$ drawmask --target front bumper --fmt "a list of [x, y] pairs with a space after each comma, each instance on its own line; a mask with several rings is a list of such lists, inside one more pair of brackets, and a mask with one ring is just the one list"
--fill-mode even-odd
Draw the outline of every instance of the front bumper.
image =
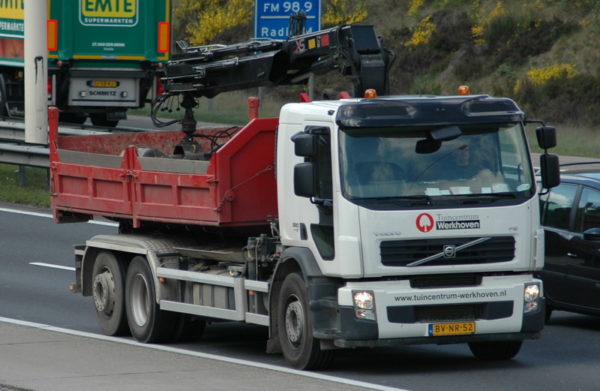
[[[441, 344], [486, 341], [519, 340], [537, 338], [544, 325], [545, 301], [541, 298], [537, 309], [524, 314], [523, 289], [525, 283], [535, 282], [542, 283], [529, 275], [483, 277], [481, 285], [474, 287], [452, 287], [419, 289], [411, 288], [407, 280], [392, 281], [350, 282], [337, 289], [337, 300], [327, 300], [311, 294], [311, 308], [313, 312], [315, 338], [331, 340], [338, 347], [374, 346], [396, 344]], [[351, 293], [364, 290], [373, 292], [375, 299], [375, 320], [356, 318]], [[434, 323], [475, 322], [475, 333], [466, 335], [433, 336], [431, 330]]]

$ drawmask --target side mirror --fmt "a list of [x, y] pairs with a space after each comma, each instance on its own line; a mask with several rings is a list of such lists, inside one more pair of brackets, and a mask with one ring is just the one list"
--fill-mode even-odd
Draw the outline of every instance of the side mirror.
[[314, 197], [316, 194], [317, 185], [316, 187], [315, 164], [311, 162], [306, 162], [304, 163], [300, 163], [295, 165], [294, 170], [294, 192], [297, 196], [304, 197]]
[[542, 186], [547, 189], [553, 188], [560, 184], [560, 178], [559, 159], [557, 155], [553, 154], [541, 154], [540, 157], [540, 171], [542, 182]]
[[600, 241], [600, 228], [591, 228], [583, 232], [583, 236], [584, 240], [593, 241]]
[[557, 146], [556, 132], [556, 128], [549, 126], [541, 126], [536, 129], [536, 135], [539, 147], [545, 150]]
[[303, 133], [296, 133], [291, 139], [294, 143], [294, 151], [296, 156], [305, 157], [313, 157], [317, 155], [317, 137], [315, 134]]

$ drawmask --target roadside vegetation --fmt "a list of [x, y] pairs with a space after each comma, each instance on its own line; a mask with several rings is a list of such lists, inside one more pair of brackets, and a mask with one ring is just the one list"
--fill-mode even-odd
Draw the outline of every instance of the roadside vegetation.
[[[323, 28], [345, 23], [362, 22], [374, 25], [385, 46], [395, 54], [395, 60], [390, 70], [390, 93], [395, 94], [454, 94], [458, 85], [468, 84], [474, 94], [488, 94], [513, 98], [531, 119], [543, 119], [546, 123], [557, 127], [559, 145], [551, 152], [571, 156], [599, 157], [600, 133], [600, 112], [597, 108], [600, 97], [600, 0], [402, 0], [323, 0]], [[253, 0], [174, 0], [174, 40], [186, 39], [193, 45], [213, 43], [232, 43], [247, 40], [252, 34]], [[25, 168], [25, 185], [20, 187], [18, 166], [0, 165], [0, 200], [45, 207], [50, 204], [46, 169]], [[220, 94], [211, 100], [201, 98], [195, 113], [199, 121], [235, 124], [247, 122], [247, 96], [260, 94], [257, 89]], [[283, 103], [296, 100], [303, 86], [261, 88], [261, 116], [276, 116]], [[349, 80], [332, 74], [316, 77], [317, 98], [325, 90], [350, 90]], [[160, 117], [179, 118], [184, 114], [173, 106], [160, 113]], [[538, 152], [534, 125], [529, 125], [528, 136], [533, 151]], [[148, 109], [137, 112], [144, 115], [150, 114]]]
[[[595, 109], [600, 96], [600, 0], [534, 0], [524, 2], [520, 0], [323, 0], [323, 27], [355, 22], [362, 22], [374, 25], [385, 46], [395, 54], [395, 61], [390, 70], [390, 89], [392, 94], [454, 94], [458, 85], [469, 84], [474, 95], [479, 93], [511, 97], [533, 118], [539, 118], [551, 123], [569, 123], [576, 127], [595, 128], [600, 121], [600, 110]], [[187, 40], [194, 45], [237, 42], [247, 40], [252, 34], [253, 0], [177, 0], [174, 14], [176, 19], [173, 37]], [[329, 74], [317, 78], [317, 91], [328, 89], [349, 90], [348, 80]], [[286, 88], [279, 88], [270, 95], [283, 101], [295, 98]]]
[[[41, 168], [23, 167], [20, 174], [18, 166], [5, 164], [0, 164], [0, 201], [18, 204], [24, 204], [37, 207], [50, 207], [50, 194], [48, 182], [47, 170]], [[24, 180], [24, 183], [20, 183], [20, 178]]]

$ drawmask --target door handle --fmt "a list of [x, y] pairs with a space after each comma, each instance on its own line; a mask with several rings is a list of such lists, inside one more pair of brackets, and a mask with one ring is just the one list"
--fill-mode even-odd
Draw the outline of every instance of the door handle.
[[567, 255], [568, 257], [573, 258], [579, 258], [579, 256], [578, 255], [574, 253], [568, 252]]

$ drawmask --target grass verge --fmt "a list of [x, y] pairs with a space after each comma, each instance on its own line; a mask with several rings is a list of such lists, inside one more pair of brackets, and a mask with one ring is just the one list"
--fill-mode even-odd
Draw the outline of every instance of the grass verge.
[[[46, 208], [50, 206], [50, 195], [48, 183], [47, 169], [28, 167], [22, 167], [23, 173], [19, 174], [19, 167], [15, 165], [0, 164], [0, 200], [6, 202]], [[19, 179], [20, 176], [25, 179], [24, 185], [20, 186]]]

